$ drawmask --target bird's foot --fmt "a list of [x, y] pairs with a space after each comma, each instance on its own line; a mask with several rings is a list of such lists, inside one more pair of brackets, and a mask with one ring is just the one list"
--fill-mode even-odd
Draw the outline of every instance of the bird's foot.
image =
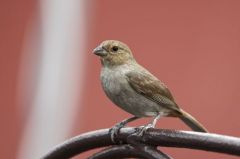
[[109, 130], [110, 135], [112, 142], [117, 143], [121, 143], [120, 141], [118, 142], [116, 141], [116, 137], [118, 136], [120, 129], [124, 127], [127, 123], [131, 122], [137, 119], [139, 119], [139, 117], [134, 116], [130, 118], [124, 120], [119, 123], [118, 123]]
[[146, 131], [150, 128], [154, 128], [154, 125], [152, 124], [147, 124], [147, 125], [139, 127], [140, 128], [140, 132], [138, 134], [139, 136], [143, 136]]
[[111, 139], [111, 141], [115, 143], [119, 143], [120, 142], [116, 140], [117, 135], [118, 136], [120, 129], [124, 127], [125, 126], [125, 122], [122, 122], [118, 123], [112, 127], [109, 131]]

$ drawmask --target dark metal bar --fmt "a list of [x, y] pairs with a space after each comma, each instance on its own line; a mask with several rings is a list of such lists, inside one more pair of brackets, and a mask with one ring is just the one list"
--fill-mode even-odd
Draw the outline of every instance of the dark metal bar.
[[172, 158], [156, 148], [156, 147], [151, 146], [147, 145], [142, 145], [139, 147], [140, 146], [136, 147], [138, 148], [134, 147], [138, 150], [142, 150], [140, 151], [142, 154], [143, 158], [150, 159], [172, 159]]
[[142, 139], [146, 144], [157, 145], [172, 147], [186, 148], [203, 150], [208, 151], [217, 152], [234, 155], [240, 156], [240, 138], [223, 135], [216, 134], [204, 133], [189, 131], [185, 131], [165, 130], [150, 130], [147, 136], [146, 134]]
[[[194, 132], [186, 131], [181, 131], [158, 129], [150, 129], [141, 137], [135, 135], [135, 140], [141, 143], [154, 146], [158, 146], [177, 147], [195, 149], [217, 152], [234, 155], [240, 156], [240, 138], [233, 137], [222, 135], [215, 134]], [[114, 145], [110, 138], [109, 129], [103, 129], [79, 135], [57, 146], [42, 158], [45, 159], [62, 159], [69, 158], [88, 150], [100, 147], [106, 147], [104, 146]], [[135, 133], [137, 129], [135, 128], [124, 128], [120, 130], [118, 138], [126, 144], [129, 136]]]
[[122, 145], [118, 146], [113, 146], [109, 148], [107, 148], [99, 152], [98, 152], [87, 159], [116, 159], [134, 157], [146, 159], [171, 159], [170, 157], [165, 154], [154, 147], [148, 146], [145, 145], [145, 146], [139, 149], [140, 148], [136, 148], [130, 145]]
[[112, 142], [110, 138], [109, 129], [101, 129], [103, 130], [99, 130], [86, 133], [80, 135], [72, 138], [58, 145], [54, 148], [47, 154], [43, 157], [41, 158], [44, 159], [63, 159], [70, 158], [85, 151], [96, 148], [101, 147], [108, 146], [112, 144]]

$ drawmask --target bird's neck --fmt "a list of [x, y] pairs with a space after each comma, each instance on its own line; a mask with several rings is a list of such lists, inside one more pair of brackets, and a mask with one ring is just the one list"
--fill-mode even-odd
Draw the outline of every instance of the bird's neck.
[[131, 67], [133, 65], [137, 65], [137, 63], [135, 59], [130, 59], [126, 61], [119, 63], [121, 62], [118, 63], [110, 61], [103, 59], [101, 59], [101, 63], [103, 67], [110, 68], [115, 68], [125, 66], [123, 67], [127, 66]]

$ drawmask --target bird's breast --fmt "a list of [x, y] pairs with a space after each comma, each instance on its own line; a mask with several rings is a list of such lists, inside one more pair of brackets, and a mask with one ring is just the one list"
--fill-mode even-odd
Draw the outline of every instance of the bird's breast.
[[101, 78], [102, 86], [104, 90], [108, 97], [112, 100], [119, 97], [119, 95], [123, 92], [121, 91], [126, 91], [126, 86], [128, 83], [126, 79], [123, 71], [119, 70], [103, 69], [101, 72]]

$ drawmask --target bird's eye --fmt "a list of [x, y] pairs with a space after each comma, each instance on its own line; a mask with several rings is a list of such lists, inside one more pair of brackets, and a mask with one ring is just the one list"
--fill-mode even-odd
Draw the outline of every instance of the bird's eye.
[[111, 50], [114, 52], [117, 52], [119, 48], [117, 46], [113, 46]]

